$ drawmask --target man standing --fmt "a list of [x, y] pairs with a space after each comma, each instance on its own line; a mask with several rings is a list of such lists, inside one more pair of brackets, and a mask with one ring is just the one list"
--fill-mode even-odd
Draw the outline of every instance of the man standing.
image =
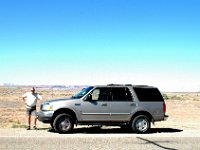
[[33, 86], [31, 89], [31, 92], [26, 92], [23, 96], [22, 94], [22, 98], [26, 105], [26, 112], [28, 116], [28, 126], [27, 130], [30, 130], [31, 124], [31, 115], [35, 116], [34, 117], [34, 124], [33, 128], [36, 129], [36, 120], [37, 122], [36, 108], [37, 100], [42, 100], [42, 97], [37, 93], [35, 93], [35, 89]]

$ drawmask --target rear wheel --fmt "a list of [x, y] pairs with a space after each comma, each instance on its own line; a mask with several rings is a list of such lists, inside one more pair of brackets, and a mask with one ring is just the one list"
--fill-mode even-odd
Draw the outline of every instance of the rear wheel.
[[52, 129], [54, 129], [53, 122], [55, 121], [51, 121], [50, 124]]
[[53, 126], [55, 130], [56, 131], [60, 133], [68, 133], [73, 130], [74, 125], [73, 121], [70, 115], [64, 113], [62, 114], [61, 114], [55, 117], [54, 121], [53, 122]]
[[144, 115], [139, 115], [137, 116], [132, 120], [131, 125], [132, 130], [137, 133], [146, 133], [150, 128], [150, 122], [148, 117]]

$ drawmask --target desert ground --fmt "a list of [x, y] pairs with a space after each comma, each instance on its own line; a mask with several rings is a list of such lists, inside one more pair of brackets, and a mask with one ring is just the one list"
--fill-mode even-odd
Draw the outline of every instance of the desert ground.
[[[151, 126], [154, 128], [168, 128], [182, 130], [196, 130], [194, 129], [200, 130], [200, 93], [172, 93], [162, 92], [164, 98], [167, 106], [167, 112], [166, 114], [170, 116], [166, 121], [158, 122]], [[1, 86], [0, 89], [0, 128], [26, 128], [27, 122], [24, 103], [21, 98], [22, 94], [28, 91], [30, 91], [30, 87], [9, 87]], [[38, 102], [37, 110], [39, 110], [40, 103], [47, 99], [62, 97], [69, 97], [81, 89], [58, 89], [42, 88], [38, 88], [35, 90], [43, 96], [43, 100]], [[50, 125], [38, 122], [38, 128], [50, 128]]]
[[[21, 97], [25, 92], [30, 92], [31, 87], [9, 87], [1, 86], [0, 89], [0, 128], [24, 128], [27, 126], [27, 122], [25, 110], [25, 104]], [[67, 89], [58, 89], [60, 90], [53, 88], [36, 88], [36, 92], [40, 94], [44, 100], [38, 101], [37, 106], [37, 111], [39, 111], [40, 104], [44, 101], [48, 99], [54, 98], [65, 97], [69, 97], [81, 89], [73, 89], [75, 90]], [[39, 122], [37, 123], [42, 127], [46, 126], [46, 125]]]

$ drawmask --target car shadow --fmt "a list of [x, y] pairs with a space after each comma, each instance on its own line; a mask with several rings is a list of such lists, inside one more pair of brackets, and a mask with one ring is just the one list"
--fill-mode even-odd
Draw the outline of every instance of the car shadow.
[[184, 130], [172, 128], [151, 128], [148, 133], [150, 134], [155, 133], [172, 133], [181, 132]]
[[[119, 128], [121, 127], [117, 128], [113, 128], [109, 127], [111, 128], [94, 127], [82, 127], [78, 128], [74, 128], [72, 132], [70, 133], [75, 134], [79, 133], [86, 134], [136, 134], [133, 132], [129, 129]], [[174, 133], [181, 132], [184, 130], [172, 128], [152, 128], [146, 133], [145, 134], [165, 133]], [[54, 129], [53, 130], [52, 128], [48, 130], [48, 132], [57, 133]]]

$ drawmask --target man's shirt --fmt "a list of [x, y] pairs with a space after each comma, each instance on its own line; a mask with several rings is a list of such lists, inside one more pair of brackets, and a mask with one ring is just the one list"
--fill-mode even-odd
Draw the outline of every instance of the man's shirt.
[[42, 97], [37, 93], [28, 92], [23, 95], [21, 96], [24, 97], [25, 97], [26, 101], [26, 107], [31, 108], [29, 107], [36, 106], [38, 98], [40, 100], [42, 100]]

